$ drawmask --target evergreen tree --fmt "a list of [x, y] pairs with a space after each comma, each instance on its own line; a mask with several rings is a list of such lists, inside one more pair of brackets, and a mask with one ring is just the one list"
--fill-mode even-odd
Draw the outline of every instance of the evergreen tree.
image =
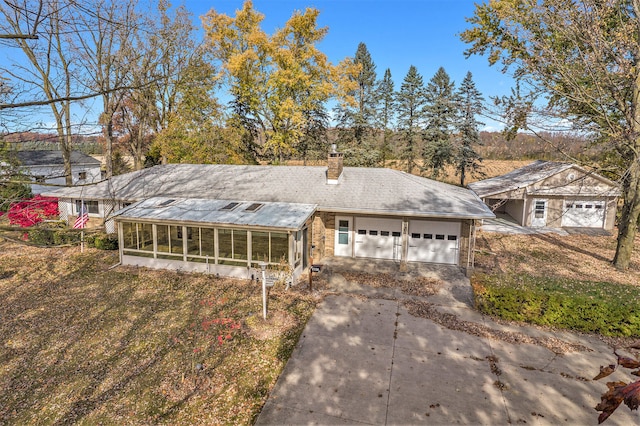
[[391, 140], [393, 136], [393, 131], [392, 124], [394, 120], [396, 104], [394, 89], [394, 83], [391, 77], [391, 70], [387, 68], [383, 78], [377, 85], [376, 93], [378, 102], [377, 115], [377, 127], [382, 130], [382, 140], [380, 150], [381, 163], [383, 168], [390, 154], [391, 150]]
[[479, 134], [478, 126], [484, 124], [476, 120], [476, 116], [482, 112], [483, 108], [483, 99], [482, 94], [478, 91], [472, 78], [472, 73], [468, 72], [457, 91], [458, 105], [458, 121], [457, 125], [459, 146], [456, 151], [454, 160], [457, 172], [460, 177], [460, 185], [464, 187], [467, 172], [483, 175], [479, 170], [481, 166], [482, 159], [480, 155], [475, 151], [474, 146], [478, 146], [482, 145]]
[[343, 147], [347, 159], [351, 165], [372, 166], [376, 164], [378, 154], [373, 144], [377, 103], [376, 94], [376, 67], [365, 44], [361, 42], [358, 46], [354, 59], [354, 65], [359, 67], [358, 73], [352, 79], [356, 86], [349, 94], [355, 101], [354, 106], [343, 106], [336, 108], [339, 132], [338, 140]]
[[440, 67], [428, 84], [425, 91], [426, 103], [424, 110], [426, 125], [424, 132], [425, 143], [422, 152], [423, 164], [422, 171], [429, 169], [432, 176], [436, 177], [442, 172], [447, 164], [453, 163], [454, 149], [451, 141], [452, 129], [456, 122], [456, 94], [454, 90], [455, 85], [450, 79], [444, 68]]
[[414, 167], [420, 138], [420, 126], [423, 115], [423, 109], [426, 102], [424, 88], [423, 78], [418, 72], [415, 66], [411, 65], [409, 70], [404, 79], [396, 99], [397, 103], [397, 124], [403, 146], [401, 150], [401, 159], [406, 161], [408, 174], [412, 172]]

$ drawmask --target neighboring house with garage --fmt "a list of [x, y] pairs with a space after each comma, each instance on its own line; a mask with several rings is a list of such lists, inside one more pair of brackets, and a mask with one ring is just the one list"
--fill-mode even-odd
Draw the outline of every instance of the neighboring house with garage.
[[467, 269], [472, 268], [476, 221], [494, 217], [488, 207], [470, 190], [390, 169], [343, 167], [343, 155], [334, 151], [328, 156], [328, 166], [277, 166], [168, 164], [117, 176], [99, 184], [78, 188], [65, 188], [45, 194], [58, 197], [61, 217], [72, 223], [82, 203], [96, 203], [92, 219], [103, 221], [108, 232], [118, 232], [122, 263], [187, 270], [202, 270], [223, 275], [250, 276], [257, 263], [265, 260], [274, 265], [284, 259], [299, 275], [312, 257], [316, 263], [326, 256], [337, 256], [394, 260], [400, 262], [422, 262], [458, 265]]
[[[15, 154], [22, 170], [33, 182], [31, 185], [31, 190], [34, 195], [49, 191], [56, 185], [62, 186], [66, 185], [64, 166], [61, 150], [26, 150], [24, 151], [16, 151]], [[88, 184], [98, 182], [101, 178], [101, 162], [90, 156], [78, 151], [71, 151], [72, 181], [74, 185]]]
[[619, 186], [614, 182], [574, 164], [539, 160], [500, 176], [475, 182], [468, 185], [491, 209], [495, 213], [507, 214], [519, 224], [526, 227], [572, 227], [601, 228], [608, 231], [612, 230], [615, 224], [617, 204], [620, 193]]

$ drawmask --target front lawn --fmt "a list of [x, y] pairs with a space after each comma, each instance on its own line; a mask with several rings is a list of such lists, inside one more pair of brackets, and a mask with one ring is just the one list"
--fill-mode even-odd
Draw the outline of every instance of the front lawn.
[[86, 424], [249, 424], [253, 422], [293, 349], [318, 300], [307, 292], [303, 284], [289, 291], [276, 288], [271, 292], [268, 321], [262, 319], [261, 286], [254, 282], [219, 278], [203, 275], [120, 267], [110, 269], [117, 261], [117, 253], [88, 249], [82, 255], [78, 247], [41, 249], [0, 241], [0, 401], [0, 424], [64, 424], [80, 422]]
[[478, 240], [477, 270], [471, 279], [475, 295], [476, 306], [483, 312], [500, 318], [599, 334], [606, 336], [640, 337], [640, 240], [636, 241], [637, 248], [629, 271], [618, 271], [610, 264], [615, 248], [615, 238], [603, 236], [598, 237], [581, 235], [560, 236], [553, 234], [523, 235], [510, 235], [480, 232]]

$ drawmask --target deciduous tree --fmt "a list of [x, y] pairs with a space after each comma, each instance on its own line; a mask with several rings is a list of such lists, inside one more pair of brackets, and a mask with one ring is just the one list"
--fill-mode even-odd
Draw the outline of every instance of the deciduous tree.
[[294, 153], [309, 126], [308, 121], [311, 117], [308, 113], [332, 98], [346, 99], [350, 85], [346, 76], [354, 71], [347, 62], [335, 67], [316, 46], [327, 34], [327, 28], [319, 28], [317, 24], [318, 10], [308, 7], [304, 12], [296, 11], [284, 26], [269, 37], [260, 27], [264, 16], [255, 10], [251, 1], [246, 1], [234, 18], [211, 10], [203, 20], [208, 39], [232, 96], [232, 124], [244, 126], [245, 134], [259, 140], [263, 153], [274, 161], [280, 161]]
[[[640, 214], [640, 65], [640, 0], [586, 0], [570, 2], [562, 0], [493, 0], [476, 5], [475, 15], [467, 20], [472, 26], [461, 34], [461, 39], [471, 44], [466, 55], [487, 54], [490, 64], [502, 64], [504, 72], [510, 69], [523, 90], [527, 88], [533, 100], [528, 104], [534, 107], [545, 101], [545, 112], [558, 119], [569, 119], [577, 130], [598, 135], [601, 142], [622, 167], [618, 171], [622, 185], [624, 202], [618, 224], [618, 242], [613, 262], [618, 269], [627, 269], [629, 265]], [[517, 124], [527, 126], [526, 120], [519, 120]]]

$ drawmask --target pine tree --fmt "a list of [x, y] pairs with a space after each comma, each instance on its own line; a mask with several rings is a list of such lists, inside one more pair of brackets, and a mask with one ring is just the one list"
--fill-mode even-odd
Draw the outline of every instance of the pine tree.
[[426, 125], [424, 132], [425, 143], [422, 152], [423, 164], [422, 171], [430, 170], [433, 177], [437, 177], [443, 172], [446, 165], [453, 163], [453, 146], [451, 140], [453, 127], [456, 122], [456, 95], [454, 91], [455, 85], [450, 79], [444, 68], [440, 67], [428, 84], [425, 91], [426, 103], [424, 110]]
[[377, 99], [376, 98], [376, 67], [365, 44], [361, 42], [358, 46], [353, 63], [359, 67], [358, 74], [352, 78], [357, 86], [349, 95], [355, 99], [355, 106], [340, 106], [336, 110], [338, 119], [339, 139], [348, 160], [352, 165], [367, 166], [373, 166], [377, 161], [377, 151], [373, 145], [373, 139], [375, 124]]
[[482, 145], [479, 134], [478, 126], [484, 124], [476, 120], [476, 116], [482, 112], [483, 108], [483, 99], [482, 94], [478, 91], [472, 78], [472, 73], [468, 72], [457, 91], [458, 105], [458, 121], [457, 125], [459, 145], [455, 154], [454, 160], [457, 172], [460, 177], [460, 185], [464, 187], [467, 172], [483, 175], [479, 170], [481, 166], [482, 159], [480, 155], [475, 151], [474, 146], [478, 146]]
[[392, 125], [395, 116], [396, 102], [394, 90], [394, 83], [391, 77], [391, 71], [387, 67], [383, 79], [377, 84], [376, 94], [378, 105], [376, 113], [377, 120], [377, 127], [383, 132], [380, 150], [381, 163], [384, 168], [387, 159], [391, 151], [391, 140], [393, 136], [393, 130]]
[[403, 81], [401, 88], [397, 96], [397, 124], [403, 146], [401, 152], [401, 159], [406, 161], [408, 174], [412, 172], [414, 167], [420, 138], [420, 126], [426, 101], [425, 96], [423, 78], [418, 72], [415, 66], [411, 65], [409, 70]]

